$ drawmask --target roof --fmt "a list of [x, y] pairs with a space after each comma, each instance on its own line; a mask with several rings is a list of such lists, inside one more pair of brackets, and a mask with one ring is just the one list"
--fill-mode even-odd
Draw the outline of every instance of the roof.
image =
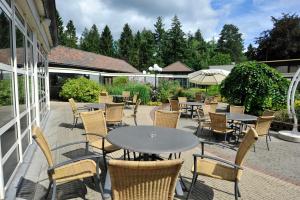
[[188, 73], [193, 72], [193, 69], [192, 69], [183, 63], [179, 61], [176, 62], [171, 64], [163, 68], [163, 72], [186, 72]]
[[221, 69], [231, 71], [234, 67], [236, 65], [231, 64], [233, 65], [212, 65], [207, 68], [211, 69]]
[[139, 73], [139, 71], [131, 65], [126, 62], [126, 61], [98, 54], [77, 49], [67, 47], [59, 45], [51, 50], [49, 57], [49, 66], [58, 65], [62, 67], [70, 67], [83, 69], [87, 69], [99, 71], [119, 72], [134, 73]]

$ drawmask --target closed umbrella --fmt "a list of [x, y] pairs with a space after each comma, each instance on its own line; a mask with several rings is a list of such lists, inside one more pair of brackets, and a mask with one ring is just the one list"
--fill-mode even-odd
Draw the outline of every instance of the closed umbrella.
[[229, 74], [230, 72], [226, 70], [218, 69], [208, 69], [206, 70], [200, 70], [192, 73], [188, 75], [189, 81], [189, 82], [201, 85], [217, 85], [221, 83]]

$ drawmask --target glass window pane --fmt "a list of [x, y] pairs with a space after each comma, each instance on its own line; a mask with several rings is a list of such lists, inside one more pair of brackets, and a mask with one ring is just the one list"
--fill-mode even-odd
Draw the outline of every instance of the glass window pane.
[[13, 73], [8, 71], [0, 70], [0, 127], [1, 127], [11, 120], [14, 116], [13, 93], [12, 75]]
[[32, 105], [35, 101], [34, 90], [34, 78], [32, 75], [30, 78], [29, 85], [30, 83], [30, 87], [29, 92], [30, 90], [31, 103]]
[[4, 180], [4, 184], [6, 185], [8, 181], [15, 169], [19, 161], [19, 158], [18, 147], [17, 147], [10, 156], [6, 162], [5, 162], [3, 166]]
[[33, 33], [28, 24], [27, 27], [27, 35], [32, 42], [33, 39]]
[[27, 61], [28, 59], [27, 63], [28, 69], [32, 69], [33, 67], [33, 48], [32, 44], [28, 41], [27, 42], [27, 49], [28, 55], [27, 59], [28, 57]]
[[11, 22], [7, 15], [6, 15], [0, 7], [0, 42], [0, 63], [2, 63], [10, 65], [11, 63], [11, 40], [10, 42], [11, 34]]
[[31, 121], [34, 121], [36, 117], [36, 111], [35, 107], [31, 109]]
[[29, 124], [28, 115], [29, 114], [27, 114], [23, 116], [20, 120], [21, 133], [23, 133], [25, 131]]
[[25, 38], [23, 34], [19, 29], [19, 28], [16, 27], [16, 46], [17, 62], [17, 67], [20, 68], [24, 68], [25, 64], [24, 66], [25, 60]]
[[5, 132], [1, 135], [1, 149], [2, 157], [4, 157], [6, 153], [7, 153], [17, 140], [17, 138], [16, 125], [14, 125]]
[[25, 85], [26, 81], [25, 76], [24, 74], [18, 74], [18, 86], [19, 102], [19, 110], [21, 114], [26, 108], [26, 83]]
[[21, 15], [17, 8], [15, 9], [15, 13], [20, 22], [24, 25], [25, 25], [25, 23], [24, 19]]
[[22, 152], [24, 153], [26, 150], [29, 144], [30, 140], [29, 136], [30, 137], [29, 131], [27, 134], [26, 132], [26, 134], [22, 139]]
[[10, 7], [11, 7], [11, 0], [5, 0]]

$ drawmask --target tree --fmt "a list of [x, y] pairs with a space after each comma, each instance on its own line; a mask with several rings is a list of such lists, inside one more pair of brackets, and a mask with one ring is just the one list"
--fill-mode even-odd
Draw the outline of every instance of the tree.
[[255, 60], [256, 56], [256, 48], [253, 47], [252, 44], [249, 44], [248, 49], [247, 47], [247, 52], [245, 52], [245, 56], [246, 56], [248, 60]]
[[123, 28], [123, 32], [121, 34], [119, 41], [119, 54], [120, 58], [125, 60], [128, 61], [129, 61], [130, 57], [130, 53], [132, 52], [133, 42], [133, 36], [132, 31], [129, 25], [126, 23]]
[[229, 54], [225, 54], [217, 52], [218, 53], [216, 53], [211, 57], [210, 57], [209, 61], [209, 65], [226, 65], [231, 64], [231, 58]]
[[283, 15], [279, 18], [272, 17], [271, 19], [273, 23], [273, 28], [265, 31], [261, 33], [260, 37], [255, 40], [258, 45], [256, 58], [259, 60], [273, 60], [288, 59], [292, 59], [299, 58], [300, 52], [300, 17], [295, 14], [281, 14]]
[[154, 61], [155, 51], [155, 39], [153, 33], [149, 30], [144, 29], [141, 33], [141, 40], [139, 54], [139, 68], [141, 71], [147, 69], [154, 64], [155, 60]]
[[171, 29], [167, 32], [165, 44], [164, 57], [164, 61], [167, 65], [177, 61], [183, 60], [184, 58], [184, 54], [186, 47], [185, 33], [183, 32], [181, 28], [182, 26], [176, 14], [172, 20]]
[[138, 31], [135, 36], [134, 39], [133, 46], [132, 50], [130, 54], [130, 63], [136, 68], [140, 70], [141, 69], [140, 66], [140, 53], [141, 39], [141, 35], [140, 31]]
[[243, 60], [244, 59], [243, 54], [243, 42], [242, 35], [243, 34], [239, 33], [239, 30], [235, 25], [231, 24], [225, 24], [220, 34], [220, 37], [218, 41], [217, 48], [218, 51], [225, 54], [230, 54], [231, 58], [231, 60], [235, 62], [239, 62]]
[[161, 17], [160, 15], [157, 19], [157, 21], [154, 25], [155, 29], [154, 35], [155, 41], [155, 63], [156, 63], [160, 66], [164, 66], [163, 55], [163, 51], [165, 35], [166, 32], [165, 31], [163, 22]]
[[100, 53], [100, 34], [99, 34], [97, 26], [94, 24], [89, 31], [85, 28], [85, 29], [82, 34], [80, 41], [80, 48], [83, 50], [96, 53]]
[[256, 62], [257, 61], [247, 62], [241, 63], [234, 67], [231, 72], [222, 83], [220, 89], [221, 95], [225, 97], [229, 104], [237, 105], [241, 105], [245, 106], [247, 112], [252, 113], [250, 114], [260, 115], [263, 110], [268, 109], [276, 110], [284, 108], [286, 105], [286, 97], [289, 84], [289, 81], [280, 74], [279, 72], [265, 64]]
[[61, 45], [65, 45], [65, 39], [64, 30], [63, 21], [60, 15], [59, 14], [59, 13], [56, 9], [56, 22], [57, 26], [58, 40], [58, 44]]
[[77, 48], [77, 41], [78, 39], [76, 35], [76, 29], [74, 25], [72, 20], [68, 20], [70, 21], [67, 24], [66, 29], [64, 33], [65, 46], [73, 48]]
[[113, 45], [113, 38], [110, 30], [108, 26], [106, 25], [102, 33], [101, 32], [100, 43], [100, 53], [104, 55], [111, 56], [115, 55], [114, 54]]

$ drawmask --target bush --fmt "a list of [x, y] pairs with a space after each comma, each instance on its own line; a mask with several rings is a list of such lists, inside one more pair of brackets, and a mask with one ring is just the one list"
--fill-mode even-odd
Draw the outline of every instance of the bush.
[[159, 98], [162, 103], [168, 102], [168, 98], [169, 98], [173, 97], [177, 95], [181, 92], [182, 92], [182, 87], [181, 89], [180, 85], [178, 81], [165, 80], [161, 80], [159, 83], [158, 88], [158, 100]]
[[94, 81], [83, 77], [79, 77], [81, 78], [72, 79], [68, 79], [62, 87], [62, 89], [59, 95], [65, 100], [70, 99], [68, 98], [73, 98], [77, 101], [82, 102], [97, 102], [100, 91], [103, 91], [105, 88]]
[[12, 85], [11, 80], [7, 79], [3, 79], [5, 80], [0, 80], [0, 106], [10, 105], [12, 101], [12, 87], [11, 89]]
[[263, 110], [267, 109], [278, 110], [286, 107], [286, 97], [289, 84], [289, 81], [282, 76], [279, 72], [263, 63], [259, 63], [254, 61], [255, 62], [246, 62], [239, 64], [233, 68], [231, 72], [227, 77], [222, 83], [220, 89], [221, 95], [225, 97], [230, 104], [239, 105], [244, 105], [248, 113], [259, 115]]
[[205, 89], [201, 88], [188, 88], [190, 89], [181, 90], [183, 91], [179, 94], [177, 95], [180, 96], [186, 97], [190, 100], [194, 100], [195, 98], [196, 93], [203, 93], [203, 94], [205, 93]]
[[113, 80], [113, 86], [121, 86], [125, 85], [129, 83], [129, 81], [128, 77], [114, 77]]

